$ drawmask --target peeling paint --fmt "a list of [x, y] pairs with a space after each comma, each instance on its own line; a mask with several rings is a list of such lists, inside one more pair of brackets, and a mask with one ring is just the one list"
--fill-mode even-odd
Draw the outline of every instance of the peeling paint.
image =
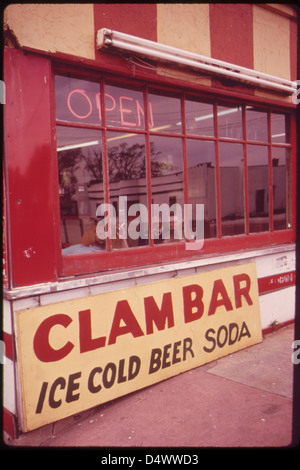
[[36, 251], [31, 247], [29, 248], [25, 250], [24, 249], [24, 254], [27, 259], [28, 257], [28, 259], [32, 257], [32, 255], [35, 255], [36, 253]]

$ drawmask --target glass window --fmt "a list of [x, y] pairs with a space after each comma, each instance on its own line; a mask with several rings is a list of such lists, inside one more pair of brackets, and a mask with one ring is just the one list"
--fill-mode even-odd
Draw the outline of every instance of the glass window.
[[57, 126], [57, 143], [60, 208], [61, 218], [61, 230], [63, 254], [84, 253], [103, 249], [106, 245], [96, 238], [96, 213], [97, 205], [104, 201], [103, 182], [102, 149], [101, 132], [87, 129], [62, 127]]
[[[151, 156], [152, 205], [154, 205], [153, 210], [156, 210], [153, 216], [153, 234], [155, 243], [165, 243], [169, 242], [180, 241], [184, 238], [182, 225], [184, 210], [183, 164], [182, 140], [174, 137], [151, 136], [150, 142]], [[166, 212], [164, 214], [159, 210], [165, 208]], [[159, 207], [164, 204], [165, 206]]]
[[208, 103], [204, 103], [190, 99], [185, 100], [186, 126], [186, 130], [187, 134], [205, 136], [215, 136], [214, 127], [214, 122], [213, 105]]
[[246, 110], [246, 115], [247, 137], [247, 141], [255, 141], [268, 142], [268, 125], [267, 112], [262, 111], [247, 105]]
[[145, 136], [143, 135], [108, 132], [107, 137], [107, 148], [109, 175], [109, 184], [110, 204], [115, 208], [116, 222], [116, 236], [112, 238], [112, 248], [121, 248], [145, 245], [149, 243], [148, 216], [147, 191], [146, 170], [145, 143]]
[[245, 233], [244, 206], [244, 168], [243, 145], [234, 143], [220, 142], [219, 146], [220, 164], [221, 197], [222, 236], [235, 235]]
[[105, 87], [105, 102], [106, 124], [110, 127], [127, 127], [133, 129], [145, 129], [144, 108], [144, 100], [142, 91], [130, 89], [131, 88], [123, 88], [113, 85], [107, 85]]
[[155, 93], [149, 93], [149, 107], [152, 113], [152, 121], [149, 122], [149, 126], [151, 131], [158, 131], [170, 133], [182, 133], [182, 129], [181, 106], [180, 99], [173, 97]]
[[91, 124], [101, 124], [100, 97], [100, 87], [99, 83], [75, 78], [57, 75], [55, 79], [56, 117], [60, 121]]
[[290, 206], [291, 196], [290, 191], [291, 191], [289, 182], [290, 180], [290, 150], [288, 149], [277, 147], [272, 147], [272, 160], [273, 182], [273, 207], [274, 213], [273, 220], [274, 230], [290, 228], [291, 224], [291, 204]]
[[249, 227], [250, 233], [265, 231], [269, 230], [269, 177], [268, 154], [268, 147], [256, 145], [247, 145], [248, 167], [248, 177], [249, 199]]
[[219, 137], [225, 138], [236, 139], [243, 139], [242, 114], [242, 108], [235, 106], [218, 106], [217, 109], [219, 135]]
[[[171, 251], [153, 245], [185, 241], [189, 236], [188, 229], [197, 234], [197, 205], [204, 205], [204, 240], [246, 234], [246, 227], [250, 234], [275, 231], [291, 228], [292, 220], [290, 117], [288, 113], [265, 111], [257, 106], [243, 105], [224, 98], [211, 104], [208, 97], [200, 98], [195, 91], [187, 96], [184, 91], [180, 92], [158, 90], [152, 85], [148, 93], [145, 83], [135, 88], [129, 84], [101, 78], [100, 82], [58, 74], [55, 78], [56, 126], [62, 255], [112, 251], [111, 257], [100, 256], [106, 268], [111, 259], [118, 258], [114, 251], [126, 248], [142, 259], [142, 252], [152, 257], [152, 248], [164, 254]], [[192, 207], [192, 219], [188, 227], [184, 227], [185, 196]], [[128, 251], [120, 257], [121, 261], [127, 259]], [[248, 195], [245, 194], [245, 180], [248, 184]], [[182, 252], [182, 246], [178, 246], [176, 253]], [[145, 120], [145, 109], [150, 115]], [[247, 168], [244, 164], [247, 150]], [[217, 162], [216, 149], [219, 157]]]
[[204, 239], [216, 237], [216, 187], [215, 146], [214, 142], [189, 139], [187, 141], [188, 180], [188, 186], [189, 204], [192, 204], [193, 216], [193, 232], [195, 229], [195, 210], [196, 204], [204, 204]]

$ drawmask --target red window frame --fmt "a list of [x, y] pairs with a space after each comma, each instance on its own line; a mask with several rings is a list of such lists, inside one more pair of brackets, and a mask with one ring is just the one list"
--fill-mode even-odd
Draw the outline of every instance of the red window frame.
[[[198, 91], [193, 87], [168, 85], [143, 80], [143, 81], [101, 72], [96, 76], [101, 83], [101, 91], [102, 109], [104, 109], [104, 93], [106, 81], [113, 82], [125, 86], [136, 86], [140, 89], [144, 89], [145, 103], [145, 131], [134, 131], [146, 135], [146, 152], [149, 156], [150, 135], [175, 136], [166, 132], [154, 132], [149, 130], [148, 107], [147, 95], [149, 90], [156, 90], [165, 93], [175, 93], [181, 97], [181, 102], [183, 130], [182, 134], [176, 134], [176, 138], [183, 140], [184, 176], [184, 193], [185, 203], [188, 203], [186, 139], [190, 138], [215, 142], [216, 152], [216, 172], [217, 238], [204, 240], [204, 246], [200, 251], [186, 250], [184, 242], [156, 245], [149, 239], [149, 246], [124, 249], [113, 251], [109, 243], [107, 252], [62, 256], [60, 251], [58, 256], [60, 261], [59, 272], [61, 276], [79, 275], [105, 271], [118, 268], [125, 268], [146, 265], [152, 265], [196, 258], [219, 253], [232, 252], [295, 241], [295, 189], [296, 185], [295, 176], [296, 172], [295, 147], [295, 120], [292, 110], [284, 105], [280, 105], [256, 99], [252, 96], [244, 96], [224, 95], [221, 91], [217, 94], [208, 88], [205, 93]], [[220, 184], [219, 145], [221, 141], [239, 143], [243, 145], [245, 158], [244, 172], [245, 234], [222, 237]], [[217, 117], [216, 109], [217, 101], [242, 106], [244, 139], [219, 138], [217, 118], [214, 122], [215, 128], [215, 137], [193, 136], [187, 136], [185, 129], [185, 99], [186, 95], [212, 102]], [[263, 145], [268, 148], [269, 162], [269, 210], [270, 230], [265, 232], [249, 233], [249, 222], [248, 178], [247, 165], [247, 145]], [[292, 214], [292, 228], [280, 230], [273, 230], [273, 206], [271, 146], [291, 149], [291, 162], [292, 188], [291, 192]], [[248, 142], [246, 138], [246, 121], [245, 117], [246, 105], [252, 105], [268, 113], [268, 142]], [[290, 114], [290, 130], [291, 136], [290, 143], [282, 144], [271, 143], [271, 113], [276, 111]], [[80, 78], [89, 79], [95, 79], [95, 73], [71, 68], [53, 67], [53, 74], [68, 72]], [[107, 202], [109, 195], [107, 162], [104, 157], [104, 173], [105, 195]], [[150, 159], [146, 158], [148, 188], [151, 188]], [[101, 126], [103, 131], [103, 151], [106, 151], [105, 137], [107, 129], [104, 121]], [[148, 190], [148, 208], [151, 203], [151, 190]], [[124, 132], [124, 128], [114, 128], [114, 130]], [[53, 88], [51, 97], [55, 97]], [[57, 206], [57, 218], [60, 210]]]

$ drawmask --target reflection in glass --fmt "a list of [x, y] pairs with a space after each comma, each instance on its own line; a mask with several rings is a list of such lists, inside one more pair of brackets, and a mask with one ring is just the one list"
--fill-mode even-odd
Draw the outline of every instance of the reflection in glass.
[[216, 178], [214, 142], [189, 139], [187, 141], [188, 180], [189, 203], [192, 204], [193, 214], [193, 232], [195, 229], [195, 208], [196, 204], [204, 204], [204, 217], [205, 221], [204, 228], [204, 239], [216, 237], [216, 198], [215, 177]]
[[242, 116], [242, 108], [238, 107], [218, 106], [217, 110], [218, 120], [219, 137], [225, 138], [238, 139], [243, 139]]
[[[182, 140], [174, 137], [151, 136], [150, 140], [151, 158], [152, 196], [152, 203], [157, 205], [166, 204], [170, 207], [174, 206], [175, 212], [170, 212], [170, 220], [163, 225], [164, 222], [161, 216], [154, 218], [154, 233], [155, 243], [161, 243], [172, 242], [182, 240], [184, 236], [183, 226], [182, 225], [184, 210], [183, 170]], [[170, 237], [165, 238], [161, 230], [167, 230], [167, 226], [170, 226]], [[181, 232], [183, 236], [176, 236]]]
[[181, 114], [181, 104], [180, 99], [168, 96], [161, 95], [152, 93], [149, 93], [149, 103], [151, 103], [151, 106], [153, 118], [153, 128], [150, 122], [150, 130], [154, 131], [158, 131], [172, 133], [182, 133]]
[[205, 103], [194, 100], [190, 100], [186, 99], [185, 103], [186, 123], [186, 131], [188, 134], [206, 136], [214, 136], [214, 125], [213, 104]]
[[107, 84], [105, 87], [105, 100], [106, 122], [107, 126], [112, 127], [125, 127], [143, 129], [145, 128], [143, 95], [142, 91], [130, 89], [131, 88], [123, 88], [116, 86]]
[[273, 222], [274, 230], [290, 228], [291, 224], [291, 200], [290, 187], [291, 189], [290, 180], [290, 153], [289, 149], [274, 147], [272, 149], [272, 159], [273, 181], [273, 211], [274, 209]]
[[250, 233], [256, 232], [267, 231], [269, 230], [269, 200], [268, 193], [269, 181], [268, 158], [268, 148], [264, 146], [254, 145], [248, 145], [247, 149], [248, 161], [248, 176], [249, 198], [249, 227]]
[[63, 254], [87, 253], [105, 248], [105, 244], [96, 238], [96, 209], [98, 204], [102, 203], [104, 199], [103, 186], [103, 175], [101, 141], [101, 133], [97, 131], [78, 128], [61, 127], [57, 126], [56, 134], [57, 138], [58, 168], [61, 224], [61, 231]]
[[[117, 219], [117, 236], [118, 232], [124, 236], [128, 234], [126, 238], [128, 247], [145, 245], [149, 243], [148, 228], [147, 191], [146, 172], [145, 147], [145, 136], [136, 134], [126, 134], [107, 132], [107, 144], [109, 175], [109, 186], [110, 202], [115, 208]], [[122, 248], [126, 245], [117, 239], [112, 241], [113, 248]], [[126, 211], [127, 226], [125, 226], [125, 222], [119, 212], [123, 210]], [[140, 235], [136, 239], [131, 231], [135, 227], [134, 232]], [[126, 201], [126, 205], [119, 201], [121, 196]]]
[[243, 150], [243, 146], [240, 144], [220, 142], [219, 146], [220, 160], [221, 201], [222, 236], [241, 234], [245, 233], [244, 212], [244, 171]]
[[267, 112], [261, 111], [249, 106], [246, 109], [246, 116], [247, 136], [247, 140], [251, 141], [255, 141], [268, 142], [268, 127]]
[[288, 123], [288, 116], [283, 114], [273, 113], [271, 115], [272, 143], [285, 143], [290, 141], [289, 137], [287, 134], [287, 129], [289, 128]]
[[56, 119], [60, 121], [93, 124], [101, 124], [100, 101], [100, 84], [95, 82], [74, 78], [57, 75], [55, 80]]

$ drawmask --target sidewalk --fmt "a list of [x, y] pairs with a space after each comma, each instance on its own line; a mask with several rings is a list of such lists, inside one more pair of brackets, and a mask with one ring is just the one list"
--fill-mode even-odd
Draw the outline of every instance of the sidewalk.
[[21, 436], [13, 444], [17, 446], [67, 447], [113, 447], [122, 448], [177, 447], [281, 447], [290, 445], [292, 437], [293, 365], [291, 358], [293, 350], [291, 346], [294, 339], [294, 328], [292, 324], [266, 336], [261, 343], [180, 375], [100, 406], [95, 409], [44, 427]]

